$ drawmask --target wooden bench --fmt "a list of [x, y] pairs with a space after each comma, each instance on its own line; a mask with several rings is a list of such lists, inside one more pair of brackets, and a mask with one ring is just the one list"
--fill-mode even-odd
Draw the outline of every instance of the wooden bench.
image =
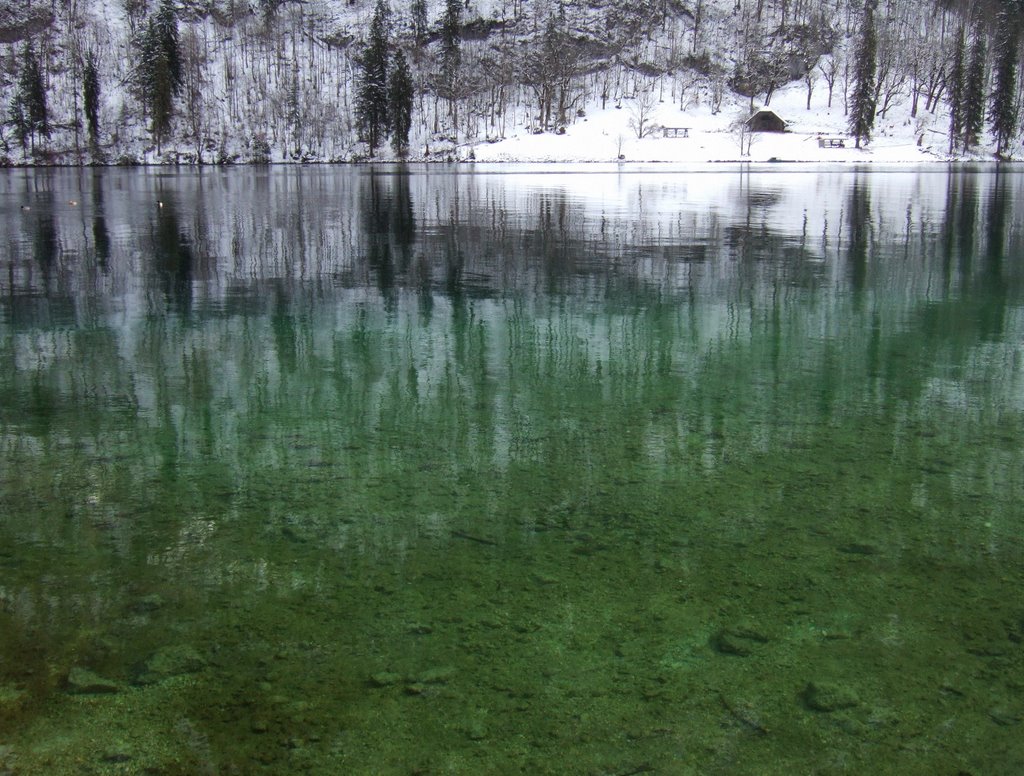
[[689, 135], [689, 127], [662, 127], [663, 137], [669, 138], [672, 137], [680, 137], [687, 138]]
[[845, 138], [838, 138], [818, 137], [818, 144], [820, 148], [845, 148]]

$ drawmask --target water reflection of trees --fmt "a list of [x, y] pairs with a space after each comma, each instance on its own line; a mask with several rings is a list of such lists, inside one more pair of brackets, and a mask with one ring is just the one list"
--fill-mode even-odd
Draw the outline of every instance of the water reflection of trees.
[[847, 258], [850, 268], [850, 282], [852, 290], [858, 299], [864, 291], [868, 276], [868, 260], [870, 249], [871, 232], [873, 227], [872, 221], [869, 189], [865, 181], [858, 174], [850, 190], [848, 209], [848, 238], [849, 244]]
[[89, 191], [91, 195], [92, 214], [92, 252], [96, 259], [97, 265], [103, 272], [107, 269], [111, 256], [111, 240], [107, 223], [104, 202], [104, 186], [100, 173], [95, 173]]
[[179, 313], [188, 314], [192, 304], [192, 286], [195, 267], [195, 258], [190, 239], [179, 220], [178, 206], [172, 195], [164, 192], [156, 204], [151, 224], [151, 254], [153, 258], [154, 271], [150, 276], [159, 282], [164, 297], [168, 305]]
[[362, 193], [360, 200], [362, 215], [362, 231], [366, 244], [366, 263], [376, 279], [376, 283], [385, 304], [392, 308], [395, 302], [396, 276], [408, 277], [412, 264], [412, 250], [416, 237], [416, 223], [410, 193], [408, 172], [400, 169], [385, 182], [380, 174], [374, 173], [361, 177]]
[[[585, 511], [629, 510], [632, 489], [608, 490], [632, 466], [682, 486], [739, 459], [796, 443], [811, 408], [825, 424], [868, 415], [892, 426], [897, 416], [932, 422], [936, 392], [961, 391], [992, 403], [1011, 402], [1021, 379], [1016, 368], [996, 369], [1020, 299], [1020, 269], [1004, 260], [1022, 241], [1013, 206], [1019, 191], [1015, 177], [954, 175], [937, 206], [916, 202], [907, 227], [903, 204], [897, 220], [868, 175], [855, 176], [841, 191], [843, 218], [807, 211], [796, 224], [783, 225], [792, 192], [745, 181], [747, 204], [735, 215], [685, 216], [648, 203], [635, 229], [636, 213], [594, 207], [565, 189], [515, 189], [504, 181], [470, 176], [448, 179], [397, 172], [306, 176], [290, 171], [281, 177], [260, 172], [250, 186], [219, 178], [168, 183], [135, 178], [87, 197], [106, 237], [68, 226], [55, 203], [40, 221], [9, 216], [15, 246], [6, 257], [3, 302], [3, 429], [5, 440], [62, 436], [78, 446], [83, 473], [111, 450], [139, 450], [108, 483], [110, 502], [124, 506], [130, 482], [149, 481], [152, 491], [130, 499], [145, 514], [176, 503], [182, 521], [217, 510], [280, 522], [300, 502], [342, 544], [337, 520], [362, 525], [371, 513], [378, 530], [444, 503], [486, 514], [508, 498], [535, 512], [542, 503]], [[61, 287], [75, 308], [125, 309], [124, 317], [92, 317], [89, 332], [77, 330], [76, 314], [58, 319], [22, 312], [41, 292]], [[110, 282], [101, 290], [54, 247], [105, 256]], [[61, 490], [64, 507], [87, 522], [101, 517], [82, 503], [88, 476]], [[67, 453], [9, 442], [7, 459], [60, 461]], [[487, 472], [487, 487], [477, 494], [450, 489]], [[24, 492], [48, 486], [45, 475], [23, 475]], [[151, 288], [165, 305], [132, 307]], [[36, 273], [44, 243], [51, 259], [46, 277]], [[181, 523], [171, 519], [165, 541], [173, 544]], [[129, 534], [119, 551], [140, 553]]]

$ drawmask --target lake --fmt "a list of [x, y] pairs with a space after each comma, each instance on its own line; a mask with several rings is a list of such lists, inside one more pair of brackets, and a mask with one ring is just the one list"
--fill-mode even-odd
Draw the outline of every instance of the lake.
[[628, 167], [590, 166], [0, 170], [0, 774], [570, 774], [1024, 773], [1024, 167]]

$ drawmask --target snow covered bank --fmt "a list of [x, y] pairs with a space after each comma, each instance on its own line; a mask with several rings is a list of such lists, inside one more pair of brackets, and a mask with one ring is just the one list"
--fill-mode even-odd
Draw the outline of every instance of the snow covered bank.
[[[892, 110], [887, 118], [879, 121], [874, 139], [859, 150], [847, 133], [843, 108], [814, 105], [808, 111], [804, 87], [795, 84], [778, 92], [768, 108], [787, 122], [786, 133], [751, 133], [741, 128], [750, 111], [748, 102], [735, 100], [714, 114], [705, 105], [684, 111], [676, 105], [658, 103], [647, 118], [653, 129], [643, 139], [637, 137], [637, 110], [630, 105], [593, 112], [567, 127], [564, 134], [529, 134], [522, 131], [498, 142], [477, 144], [461, 150], [460, 158], [473, 158], [478, 161], [524, 162], [605, 162], [610, 161], [691, 163], [784, 161], [826, 163], [904, 163], [947, 162], [961, 157], [950, 157], [944, 116], [925, 114], [912, 119], [906, 111]], [[662, 127], [685, 129], [687, 135], [665, 136]], [[992, 159], [991, 155], [978, 155], [971, 159]]]

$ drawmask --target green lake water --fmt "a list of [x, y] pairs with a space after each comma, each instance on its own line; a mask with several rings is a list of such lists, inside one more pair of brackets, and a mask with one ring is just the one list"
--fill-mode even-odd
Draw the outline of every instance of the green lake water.
[[999, 774], [1024, 773], [1024, 169], [1013, 167], [825, 169], [771, 165], [759, 168], [514, 167], [0, 171], [0, 774]]

